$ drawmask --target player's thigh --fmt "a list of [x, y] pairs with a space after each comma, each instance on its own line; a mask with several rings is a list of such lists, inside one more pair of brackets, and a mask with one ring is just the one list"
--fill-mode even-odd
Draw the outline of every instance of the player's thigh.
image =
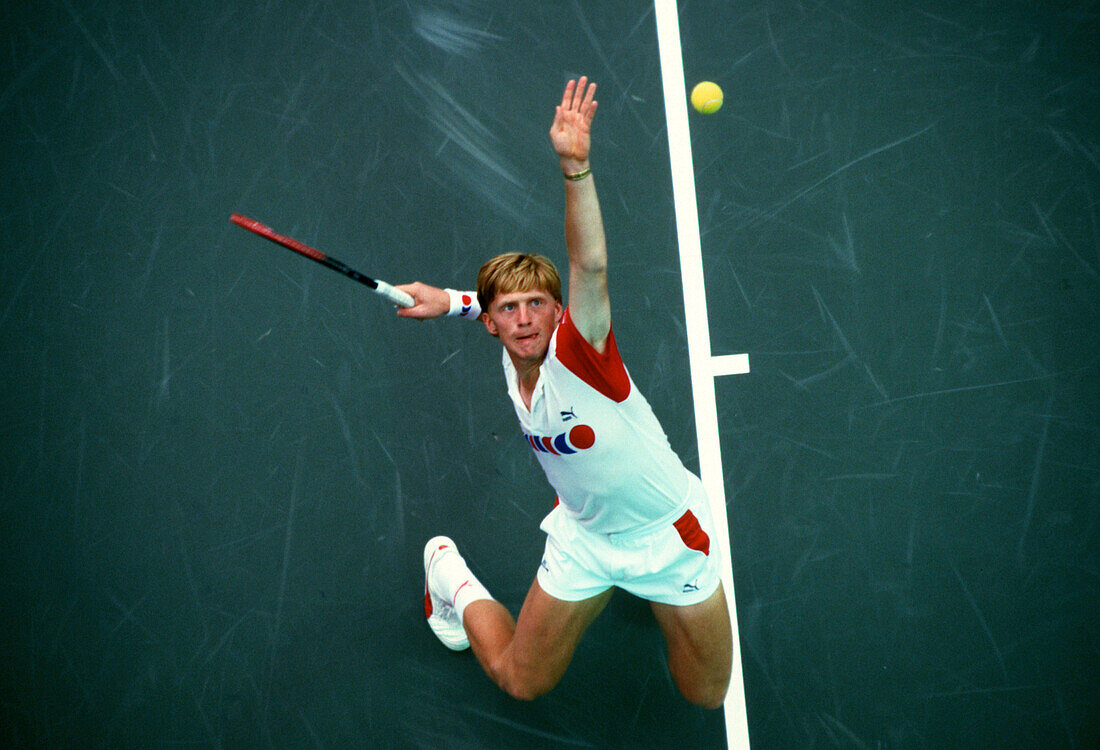
[[504, 658], [508, 668], [515, 669], [518, 677], [542, 678], [556, 682], [564, 672], [583, 633], [604, 608], [613, 593], [613, 588], [593, 597], [579, 601], [567, 601], [555, 598], [543, 590], [536, 579], [532, 585], [517, 619], [515, 632]]
[[700, 680], [713, 683], [728, 681], [732, 667], [732, 631], [728, 607], [723, 588], [720, 584], [715, 592], [707, 599], [697, 604], [680, 606], [651, 602], [652, 609], [665, 636], [669, 651], [670, 668], [678, 679]]

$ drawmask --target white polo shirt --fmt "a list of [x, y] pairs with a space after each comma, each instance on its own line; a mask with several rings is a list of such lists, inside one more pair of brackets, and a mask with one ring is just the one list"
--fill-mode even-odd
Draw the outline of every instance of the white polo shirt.
[[597, 352], [581, 335], [566, 312], [553, 335], [528, 410], [519, 392], [517, 375], [506, 350], [502, 356], [508, 390], [526, 440], [535, 453], [565, 512], [590, 531], [605, 534], [629, 532], [679, 517], [687, 506], [691, 476], [671, 447], [648, 402], [633, 383], [618, 352], [613, 333], [609, 332], [604, 354]]

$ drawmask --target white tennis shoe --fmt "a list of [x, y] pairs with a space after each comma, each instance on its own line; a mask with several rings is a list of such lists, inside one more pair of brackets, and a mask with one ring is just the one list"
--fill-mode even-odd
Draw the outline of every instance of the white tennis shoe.
[[429, 626], [442, 643], [451, 650], [460, 651], [469, 647], [469, 641], [452, 599], [446, 598], [448, 594], [453, 597], [454, 592], [444, 593], [441, 583], [445, 576], [439, 574], [441, 569], [449, 571], [455, 566], [467, 567], [450, 537], [438, 536], [430, 540], [425, 547], [424, 553], [425, 575], [425, 613]]

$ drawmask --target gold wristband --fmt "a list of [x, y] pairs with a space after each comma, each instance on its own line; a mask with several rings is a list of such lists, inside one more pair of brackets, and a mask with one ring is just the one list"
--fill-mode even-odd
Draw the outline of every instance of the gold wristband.
[[591, 167], [589, 166], [578, 172], [574, 173], [563, 173], [565, 178], [566, 179], [572, 181], [578, 181], [588, 177], [591, 173]]

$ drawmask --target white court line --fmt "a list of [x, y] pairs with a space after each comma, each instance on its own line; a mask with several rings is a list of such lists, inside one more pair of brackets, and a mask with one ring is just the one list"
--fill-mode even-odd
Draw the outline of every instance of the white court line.
[[722, 557], [722, 581], [728, 602], [733, 629], [733, 674], [724, 707], [728, 748], [749, 748], [749, 740], [732, 571], [732, 566], [715, 397], [714, 380], [715, 375], [747, 371], [747, 354], [711, 358], [700, 237], [676, 0], [655, 0], [655, 13], [664, 93], [675, 210], [685, 308], [685, 319], [701, 477], [708, 496]]
[[747, 353], [740, 354], [716, 356], [711, 358], [711, 372], [713, 376], [717, 376], [738, 374], [746, 374], [750, 372], [749, 357]]

